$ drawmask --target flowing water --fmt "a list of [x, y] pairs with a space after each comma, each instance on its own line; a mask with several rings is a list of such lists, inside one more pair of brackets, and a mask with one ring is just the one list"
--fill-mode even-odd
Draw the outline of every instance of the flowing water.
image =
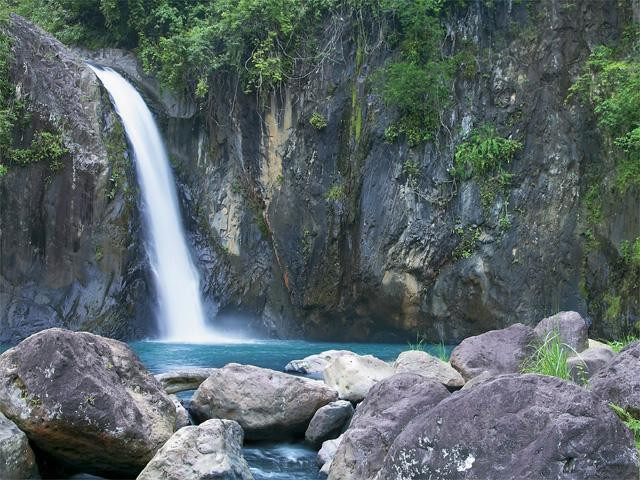
[[[407, 345], [399, 344], [335, 343], [325, 343], [294, 340], [257, 340], [252, 342], [239, 344], [197, 345], [148, 341], [134, 342], [130, 344], [150, 371], [154, 373], [160, 373], [183, 367], [221, 367], [230, 362], [248, 364], [281, 371], [289, 361], [331, 349], [339, 349], [350, 350], [360, 354], [372, 354], [381, 359], [388, 361], [394, 360], [400, 352], [407, 350]], [[319, 468], [316, 464], [317, 452], [301, 442], [290, 442], [286, 443], [246, 443], [244, 449], [244, 455], [250, 467], [255, 480], [316, 480], [320, 478]], [[187, 403], [193, 392], [185, 392], [179, 396]], [[426, 346], [432, 353], [437, 354], [437, 346]]]
[[224, 337], [207, 327], [200, 292], [198, 272], [194, 266], [186, 243], [178, 206], [175, 184], [164, 145], [153, 116], [141, 96], [131, 84], [112, 69], [96, 66], [91, 67], [111, 96], [116, 111], [121, 119], [133, 152], [138, 181], [142, 190], [143, 208], [147, 237], [146, 248], [153, 274], [157, 297], [157, 313], [158, 325], [162, 338], [193, 343], [223, 341]]

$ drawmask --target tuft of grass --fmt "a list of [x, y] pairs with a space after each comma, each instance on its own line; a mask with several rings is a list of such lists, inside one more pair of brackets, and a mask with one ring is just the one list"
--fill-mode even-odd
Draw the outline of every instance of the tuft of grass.
[[620, 419], [629, 429], [632, 433], [634, 437], [635, 443], [638, 450], [640, 453], [640, 420], [632, 416], [628, 411], [621, 407], [610, 402], [609, 406]]
[[557, 332], [549, 332], [542, 343], [538, 346], [532, 355], [524, 361], [521, 369], [523, 373], [534, 373], [561, 378], [567, 380], [572, 381], [570, 370], [567, 363], [568, 356], [567, 349], [568, 346], [561, 341], [560, 336]]
[[418, 333], [417, 332], [415, 343], [409, 342], [408, 343], [409, 350], [423, 351], [432, 355], [438, 358], [444, 362], [449, 362], [449, 355], [448, 350], [444, 343], [441, 342], [433, 347], [428, 343], [425, 340], [424, 336]]
[[616, 353], [618, 353], [632, 343], [638, 341], [640, 338], [634, 335], [626, 335], [620, 339], [607, 342], [607, 343], [612, 349]]

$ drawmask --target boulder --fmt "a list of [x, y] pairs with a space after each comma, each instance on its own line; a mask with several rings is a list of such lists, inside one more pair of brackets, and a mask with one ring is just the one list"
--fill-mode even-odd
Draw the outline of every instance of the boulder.
[[0, 355], [0, 410], [24, 432], [32, 443], [58, 461], [72, 466], [81, 471], [107, 476], [135, 476], [174, 432], [176, 417], [176, 407], [161, 386], [145, 368], [131, 349], [124, 343], [87, 333], [81, 333], [55, 328], [37, 333]]
[[343, 356], [358, 356], [354, 352], [343, 350], [329, 350], [318, 354], [311, 355], [299, 360], [294, 360], [288, 363], [285, 367], [284, 371], [304, 374], [321, 376], [323, 371], [329, 363], [330, 363], [336, 358]]
[[322, 466], [329, 462], [331, 462], [335, 456], [340, 443], [345, 434], [343, 434], [335, 439], [326, 440], [322, 445], [317, 455], [317, 462], [319, 466]]
[[595, 479], [637, 480], [640, 463], [631, 433], [618, 419], [608, 406], [601, 402], [590, 392], [572, 383], [553, 377], [531, 374], [512, 374], [500, 376], [469, 389], [457, 392], [426, 413], [421, 414], [408, 424], [394, 442], [376, 479], [383, 480], [436, 478], [449, 480], [476, 479], [556, 479], [562, 480]]
[[610, 348], [597, 348], [589, 348], [567, 359], [567, 363], [573, 380], [578, 383], [583, 383], [590, 378], [601, 368], [614, 358], [615, 354]]
[[432, 378], [438, 381], [444, 385], [451, 388], [458, 388], [463, 386], [465, 382], [460, 373], [449, 364], [423, 351], [413, 350], [400, 353], [394, 364], [395, 371], [399, 373], [404, 372], [409, 372], [416, 373], [428, 378]]
[[635, 342], [613, 357], [611, 361], [594, 373], [589, 382], [591, 390], [606, 402], [615, 404], [623, 408], [636, 418], [640, 419], [640, 342]]
[[544, 340], [547, 336], [553, 332], [557, 332], [562, 342], [570, 353], [580, 352], [588, 348], [588, 327], [586, 323], [579, 313], [572, 311], [567, 311], [545, 318], [538, 323], [534, 329], [535, 333], [539, 339]]
[[337, 357], [324, 369], [323, 374], [324, 380], [327, 385], [337, 391], [340, 399], [348, 400], [354, 402], [358, 402], [362, 400], [373, 385], [382, 380], [394, 374], [394, 367], [377, 358], [370, 355], [363, 356], [355, 355], [346, 355]]
[[590, 339], [588, 341], [588, 348], [604, 348], [609, 350], [614, 353], [615, 353], [611, 347], [611, 346], [605, 343], [596, 340]]
[[305, 433], [305, 440], [315, 446], [321, 445], [324, 441], [338, 437], [353, 415], [354, 409], [350, 402], [343, 400], [340, 400], [330, 403], [320, 408], [314, 415]]
[[176, 422], [175, 431], [185, 426], [191, 425], [189, 414], [187, 410], [184, 406], [179, 398], [175, 395], [168, 395], [174, 404], [176, 411]]
[[28, 442], [27, 436], [10, 420], [0, 413], [0, 478], [5, 479], [24, 479], [39, 478], [34, 454]]
[[470, 389], [471, 388], [490, 379], [496, 376], [487, 371], [483, 371], [483, 372], [466, 382], [462, 388], [462, 390]]
[[140, 474], [136, 480], [181, 480], [185, 479], [194, 480], [253, 480], [247, 463], [242, 455], [243, 431], [238, 423], [230, 420], [211, 419], [198, 426], [188, 426], [181, 429], [174, 434], [156, 454]]
[[329, 480], [371, 480], [379, 469], [392, 443], [405, 426], [418, 415], [426, 412], [449, 396], [449, 392], [441, 383], [414, 373], [399, 373], [376, 384], [370, 391], [366, 398], [357, 408], [349, 428], [344, 434], [330, 468]]
[[184, 391], [197, 389], [216, 369], [212, 368], [186, 368], [155, 375], [155, 377], [160, 383], [166, 391], [167, 393], [172, 394]]
[[284, 373], [248, 365], [228, 364], [223, 368], [216, 370], [197, 390], [190, 403], [190, 410], [196, 422], [214, 418], [236, 420], [243, 428], [247, 439], [255, 440], [266, 439], [281, 439], [304, 434], [311, 419], [319, 408], [337, 399], [337, 392], [319, 381], [298, 377]]
[[504, 329], [490, 331], [480, 335], [469, 337], [462, 341], [453, 351], [450, 358], [451, 365], [458, 370], [466, 381], [486, 371], [492, 375], [519, 372], [523, 361], [533, 352], [537, 337], [530, 327], [518, 323]]

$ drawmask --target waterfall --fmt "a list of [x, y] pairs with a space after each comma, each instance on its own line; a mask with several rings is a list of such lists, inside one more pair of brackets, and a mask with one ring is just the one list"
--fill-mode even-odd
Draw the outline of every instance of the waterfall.
[[228, 340], [207, 327], [200, 293], [198, 272], [194, 266], [186, 243], [178, 206], [175, 184], [162, 138], [152, 115], [142, 97], [130, 83], [112, 69], [90, 65], [110, 95], [116, 111], [121, 119], [133, 152], [138, 181], [141, 188], [147, 241], [145, 245], [153, 275], [157, 298], [157, 318], [162, 340], [198, 343], [224, 341]]

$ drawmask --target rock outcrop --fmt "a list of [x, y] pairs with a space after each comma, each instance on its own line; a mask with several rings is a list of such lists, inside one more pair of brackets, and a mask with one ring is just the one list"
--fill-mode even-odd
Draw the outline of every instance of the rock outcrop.
[[115, 476], [129, 476], [138, 474], [156, 452], [174, 432], [176, 420], [176, 410], [173, 402], [126, 344], [87, 333], [80, 333], [54, 328], [35, 334], [0, 355], [0, 410], [22, 430], [33, 444], [57, 461], [84, 472]]
[[151, 460], [137, 478], [137, 480], [246, 480], [254, 479], [242, 454], [243, 432], [241, 427], [235, 421], [214, 419], [207, 421], [198, 426], [188, 426], [177, 431], [162, 447]]
[[190, 403], [190, 410], [195, 420], [200, 421], [214, 418], [236, 420], [244, 430], [245, 438], [253, 440], [270, 439], [282, 439], [303, 435], [310, 421], [317, 410], [333, 401], [337, 400], [337, 393], [319, 381], [303, 378], [280, 372], [248, 365], [230, 364], [216, 370], [197, 390]]
[[350, 402], [343, 400], [339, 400], [330, 403], [318, 409], [311, 420], [305, 434], [305, 440], [311, 444], [317, 447], [321, 445], [327, 440], [333, 439], [339, 436], [342, 431], [346, 428], [354, 412], [353, 406]]
[[454, 394], [429, 411], [420, 415], [408, 424], [394, 442], [379, 474], [371, 477], [377, 480], [436, 478], [451, 480], [477, 478], [487, 479], [494, 478], [532, 479], [537, 478], [571, 479], [604, 478], [630, 480], [637, 478], [640, 464], [632, 435], [609, 408], [590, 392], [575, 385], [553, 377], [515, 374], [501, 376]]
[[589, 383], [591, 390], [599, 397], [608, 403], [612, 403], [626, 410], [634, 417], [640, 419], [640, 375], [640, 342], [635, 342], [627, 347], [613, 358], [609, 363], [602, 367], [590, 378]]
[[11, 480], [18, 480], [39, 478], [35, 456], [29, 444], [27, 437], [15, 424], [0, 413], [0, 478]]
[[329, 480], [371, 480], [380, 468], [389, 448], [403, 428], [418, 415], [425, 414], [433, 407], [449, 396], [449, 392], [440, 382], [412, 373], [399, 373], [375, 385], [370, 391], [365, 399], [358, 407], [349, 427], [342, 437], [336, 454], [331, 463], [329, 474]]
[[504, 329], [491, 331], [464, 339], [452, 352], [450, 359], [451, 365], [462, 374], [466, 381], [484, 372], [494, 375], [519, 372], [523, 361], [533, 352], [537, 338], [534, 332], [530, 327], [520, 324], [516, 324]]
[[445, 362], [431, 355], [426, 352], [413, 350], [404, 352], [399, 355], [394, 364], [395, 371], [399, 373], [404, 372], [416, 373], [428, 378], [432, 378], [438, 381], [444, 385], [451, 388], [458, 388], [463, 386], [465, 381], [459, 372], [452, 367], [448, 362]]
[[0, 27], [12, 43], [11, 80], [21, 101], [25, 103], [30, 116], [29, 125], [20, 131], [20, 138], [29, 142], [37, 130], [59, 131], [68, 153], [54, 172], [46, 161], [8, 166], [8, 172], [0, 181], [0, 342], [15, 342], [47, 327], [61, 327], [92, 332], [118, 338], [135, 338], [151, 332], [155, 326], [142, 319], [151, 318], [145, 256], [142, 252], [139, 217], [136, 202], [134, 173], [128, 157], [125, 136], [107, 95], [93, 73], [80, 58], [39, 28], [17, 16], [12, 16], [7, 27]]
[[394, 374], [394, 368], [389, 364], [370, 355], [361, 356], [356, 355], [337, 356], [323, 371], [324, 382], [330, 387], [336, 390], [339, 394], [339, 398], [355, 402], [361, 401], [367, 394], [370, 388], [378, 382]]

